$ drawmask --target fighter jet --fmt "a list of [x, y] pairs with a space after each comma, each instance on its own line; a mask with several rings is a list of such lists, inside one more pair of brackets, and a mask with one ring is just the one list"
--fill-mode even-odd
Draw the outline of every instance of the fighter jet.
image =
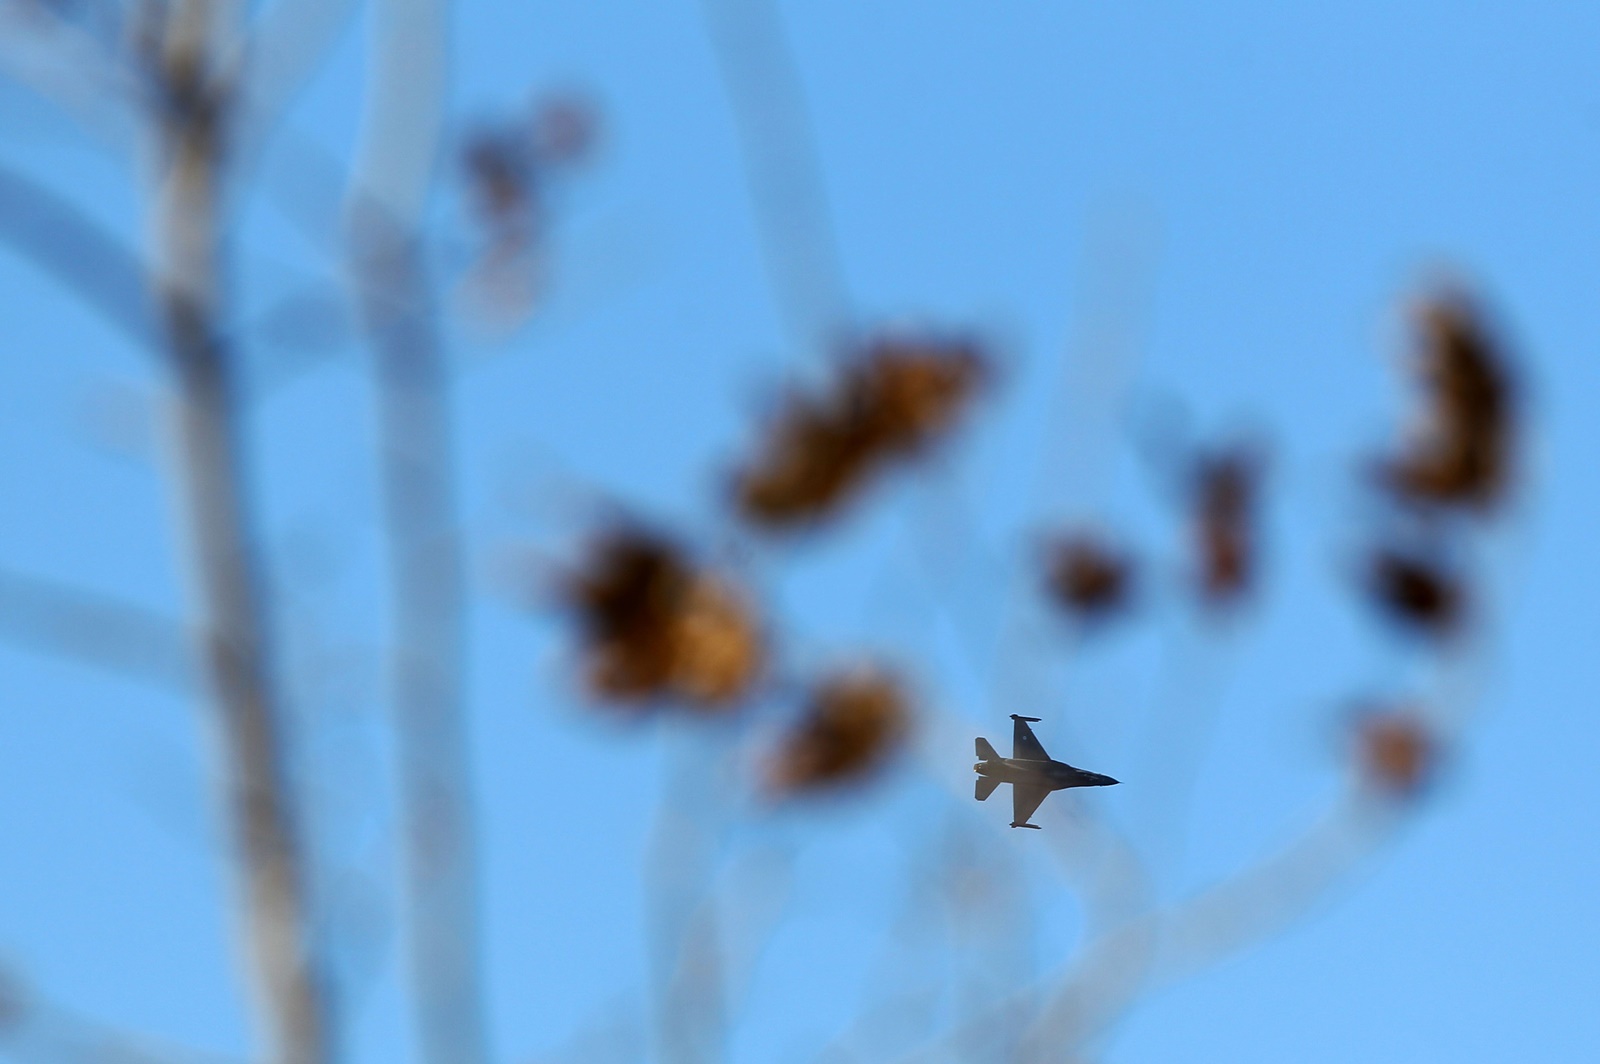
[[974, 767], [980, 778], [976, 781], [975, 799], [985, 801], [1001, 783], [1011, 783], [1013, 787], [1013, 828], [1040, 828], [1027, 821], [1051, 791], [1075, 787], [1115, 785], [1119, 781], [1108, 776], [1076, 768], [1063, 762], [1052, 760], [1028, 725], [1041, 719], [1011, 714], [1014, 724], [1013, 757], [1001, 758], [988, 741], [980, 737], [975, 740], [976, 752], [980, 760]]

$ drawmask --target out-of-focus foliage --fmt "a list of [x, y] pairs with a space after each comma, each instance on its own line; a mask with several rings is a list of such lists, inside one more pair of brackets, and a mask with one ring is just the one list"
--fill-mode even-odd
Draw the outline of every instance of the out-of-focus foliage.
[[1067, 614], [1080, 619], [1093, 621], [1106, 619], [1128, 608], [1133, 591], [1135, 569], [1132, 558], [1092, 531], [1079, 529], [1066, 532], [1053, 539], [1046, 547], [1045, 568], [1046, 589], [1054, 603]]
[[865, 779], [898, 752], [912, 724], [912, 706], [900, 681], [882, 669], [862, 666], [823, 678], [811, 693], [801, 719], [779, 745], [771, 763], [770, 784], [779, 793], [796, 793], [828, 788]]
[[735, 478], [734, 499], [739, 513], [755, 527], [773, 530], [808, 524], [832, 515], [863, 488], [869, 479], [892, 461], [912, 457], [949, 431], [986, 376], [989, 361], [977, 345], [965, 339], [889, 335], [867, 341], [847, 358], [834, 381], [820, 395], [793, 391], [783, 401], [754, 458]]
[[[452, 654], [466, 592], [455, 588], [454, 527], [447, 360], [430, 345], [422, 268], [415, 281], [370, 302], [402, 309], [371, 333], [404, 367], [379, 390], [398, 413], [380, 446], [395, 514], [411, 518], [419, 496], [435, 509], [421, 529], [392, 520], [398, 557], [438, 565], [440, 573], [406, 572], [431, 595], [401, 595], [397, 677], [425, 676], [436, 699], [393, 727], [416, 729], [399, 774], [412, 777], [422, 814], [402, 829], [418, 839], [411, 933], [458, 966], [447, 972], [418, 965], [413, 1004], [444, 1027], [474, 1028], [478, 1015], [471, 906], [419, 902], [430, 881], [470, 884], [469, 820], [439, 817], [450, 784], [466, 794], [466, 760], [429, 762], [429, 747], [463, 718], [465, 681]], [[1378, 463], [1379, 507], [1406, 535], [1381, 539], [1364, 555], [1358, 584], [1368, 603], [1401, 628], [1430, 637], [1405, 646], [1425, 667], [1445, 668], [1453, 636], [1478, 620], [1471, 546], [1512, 487], [1517, 429], [1514, 374], [1477, 305], [1458, 294], [1426, 299], [1416, 312], [1418, 407], [1412, 431]], [[613, 521], [591, 532], [550, 596], [570, 623], [580, 684], [595, 701], [643, 710], [677, 706], [719, 719], [718, 736], [742, 743], [783, 700], [757, 696], [788, 690], [783, 652], [797, 639], [781, 609], [767, 615], [741, 581], [686, 543], [639, 521]], [[853, 340], [817, 386], [785, 391], [731, 478], [732, 539], [824, 528], [887, 477], [949, 441], [996, 375], [993, 354], [968, 334], [886, 330]], [[518, 322], [539, 305], [558, 183], [596, 155], [601, 122], [594, 102], [572, 92], [548, 97], [512, 119], [482, 125], [465, 138], [459, 161], [477, 246], [467, 284], [489, 310]], [[999, 989], [1027, 1007], [972, 1010], [982, 1046], [1024, 1021], [1081, 1041], [1050, 1045], [1051, 1059], [1076, 1059], [1100, 1018], [1130, 1006], [1155, 963], [1148, 930], [1182, 904], [1152, 897], [1137, 848], [1089, 806], [1076, 808], [1065, 861], [1092, 882], [1082, 895], [1091, 937], [1056, 989], [1013, 982]], [[899, 673], [876, 664], [826, 672], [806, 685], [796, 717], [763, 753], [767, 793], [796, 803], [872, 781], [914, 751], [913, 737], [958, 727]], [[207, 64], [211, 4], [141, 6], [136, 57], [160, 97], [154, 110], [171, 169], [187, 173], [198, 205], [174, 201], [170, 246], [220, 270], [227, 261], [227, 137], [237, 101]], [[666, 796], [660, 879], [649, 885], [666, 916], [650, 930], [666, 1020], [697, 1027], [684, 1059], [714, 1059], [729, 1018], [726, 956], [759, 950], [718, 925], [719, 827], [730, 817]], [[1247, 440], [1187, 449], [1181, 463], [1183, 573], [1205, 623], [1220, 627], [1265, 581], [1260, 549], [1265, 450]], [[1158, 567], [1087, 525], [1068, 527], [1047, 540], [1040, 569], [1051, 606], [1085, 626], [1157, 610], [1160, 596], [1144, 594]], [[237, 505], [248, 434], [224, 380], [237, 369], [225, 343], [236, 307], [199, 305], [183, 284], [169, 284], [176, 338], [190, 340], [186, 425], [220, 428], [214, 438], [240, 448], [234, 466], [191, 444], [185, 458], [223, 483], [206, 498]], [[1390, 692], [1356, 719], [1347, 758], [1359, 784], [1399, 805], [1425, 795], [1455, 734], [1405, 690]], [[198, 554], [213, 563], [222, 602], [242, 614], [206, 633], [208, 648], [238, 649], [237, 632], [276, 620], [241, 589], [256, 590], [246, 551], [260, 533], [248, 506], [238, 506], [236, 536]], [[1031, 950], [1019, 882], [976, 859], [947, 890], [976, 927], [980, 908]], [[91, 640], [94, 616], [115, 635], [143, 634], [145, 618], [80, 599], [75, 608], [22, 610], [37, 640], [42, 618], [59, 618], [84, 657], [115, 658], [105, 647], [128, 642], [148, 665], [161, 640]], [[266, 890], [255, 943], [268, 960], [311, 958], [323, 928]], [[306, 828], [276, 760], [232, 769], [245, 813], [279, 802], [287, 841]], [[276, 725], [284, 667], [263, 651], [261, 675], [228, 676], [229, 654], [213, 654], [244, 706]], [[294, 1060], [322, 1064], [336, 1055], [339, 1003], [308, 967], [298, 992], [319, 1005], [309, 1050]], [[282, 842], [257, 847], [276, 860], [245, 871], [285, 896], [318, 877]], [[0, 1033], [16, 1025], [34, 1005], [0, 969]], [[279, 754], [290, 745], [258, 726], [233, 742]], [[291, 335], [314, 337], [313, 301], [290, 305]], [[921, 1017], [934, 1038], [967, 1024], [929, 1008]], [[7, 598], [35, 607], [55, 592], [13, 582]], [[438, 250], [421, 230], [397, 241], [424, 263]], [[262, 1007], [289, 1031], [295, 1011], [279, 1002]], [[682, 778], [719, 780], [714, 767], [696, 760]], [[437, 1039], [425, 1064], [459, 1064]], [[322, 332], [334, 335], [360, 312], [324, 319]], [[192, 515], [201, 533], [217, 518], [201, 504]], [[815, 261], [804, 254], [773, 254], [775, 261]], [[771, 152], [788, 165], [804, 151]], [[395, 270], [366, 287], [394, 284]]]
[[483, 246], [469, 282], [481, 310], [514, 323], [532, 311], [543, 289], [553, 186], [595, 155], [601, 128], [597, 105], [582, 95], [568, 92], [537, 100], [528, 112], [511, 120], [483, 125], [468, 137], [462, 152], [462, 170]]
[[766, 652], [756, 616], [744, 595], [726, 577], [692, 563], [678, 544], [638, 526], [623, 525], [600, 531], [590, 543], [582, 563], [562, 580], [561, 597], [578, 622], [586, 683], [597, 698], [634, 703], [669, 697], [706, 710], [726, 709], [748, 694], [760, 675]]
[[1461, 295], [1430, 298], [1416, 312], [1418, 338], [1417, 373], [1422, 394], [1413, 435], [1399, 454], [1380, 466], [1385, 483], [1399, 498], [1423, 505], [1489, 508], [1502, 499], [1510, 473], [1515, 424], [1513, 384], [1504, 358], [1479, 309]]
[[1400, 798], [1416, 797], [1431, 779], [1439, 754], [1438, 743], [1421, 714], [1409, 707], [1392, 707], [1372, 710], [1361, 717], [1357, 730], [1358, 763], [1365, 778], [1381, 792]]
[[1192, 505], [1191, 527], [1196, 558], [1198, 593], [1211, 607], [1224, 607], [1239, 601], [1251, 588], [1257, 570], [1257, 505], [1263, 462], [1258, 450], [1248, 445], [1237, 443], [1200, 452], [1194, 459], [1190, 490]]
[[1408, 549], [1385, 547], [1377, 550], [1368, 562], [1368, 585], [1373, 601], [1388, 616], [1405, 626], [1432, 636], [1448, 635], [1460, 625], [1465, 605], [1465, 592], [1459, 575], [1442, 559]]

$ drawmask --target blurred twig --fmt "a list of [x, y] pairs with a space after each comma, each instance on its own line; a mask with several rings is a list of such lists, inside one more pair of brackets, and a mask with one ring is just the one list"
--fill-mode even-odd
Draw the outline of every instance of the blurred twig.
[[1386, 800], [1358, 789], [1340, 796], [1331, 808], [1296, 839], [1255, 866], [1240, 871], [1217, 886], [1172, 909], [1164, 916], [1159, 976], [1164, 981], [1184, 977], [1273, 934], [1319, 899], [1380, 845], [1405, 821], [1410, 806]]
[[0, 0], [0, 68], [11, 80], [24, 85], [65, 112], [87, 131], [118, 142], [129, 132], [124, 121], [132, 115], [126, 104], [132, 94], [131, 70], [123, 57], [101, 40], [37, 0]]
[[461, 675], [465, 636], [463, 571], [455, 513], [455, 481], [446, 374], [437, 346], [436, 326], [422, 307], [427, 286], [415, 241], [369, 205], [355, 207], [358, 271], [367, 323], [377, 361], [380, 443], [395, 606], [391, 684], [402, 797], [410, 962], [423, 1060], [435, 1064], [470, 1064], [486, 1056], [479, 989], [475, 854]]
[[0, 961], [0, 1052], [10, 1059], [45, 1064], [241, 1064], [220, 1054], [201, 1052], [136, 1033], [114, 1029], [82, 1017], [55, 1004]]
[[[1240, 870], [1215, 887], [1184, 901], [1153, 909], [1152, 886], [1137, 856], [1120, 836], [1083, 811], [1072, 822], [1075, 833], [1050, 837], [1071, 874], [1088, 876], [1081, 884], [1090, 939], [1060, 974], [1038, 985], [1019, 989], [902, 1060], [940, 1059], [1001, 1026], [1025, 1026], [1019, 1061], [1071, 1060], [1128, 1010], [1151, 985], [1183, 978], [1267, 937], [1314, 905], [1382, 845], [1415, 806], [1407, 799], [1359, 787], [1343, 795], [1299, 837], [1259, 863]], [[949, 734], [957, 722], [934, 717], [924, 728]], [[932, 750], [949, 743], [931, 743]]]
[[154, 611], [98, 592], [0, 570], [0, 638], [123, 674], [170, 690], [187, 691], [194, 680], [187, 634], [181, 624]]
[[721, 809], [728, 801], [734, 757], [723, 736], [678, 735], [676, 747], [667, 751], [664, 788], [647, 858], [649, 943], [656, 1027], [655, 1058], [665, 1064], [694, 1064], [722, 1059], [727, 1026], [727, 986], [720, 914], [714, 889], [716, 867], [723, 841], [726, 816]]
[[215, 699], [228, 806], [243, 872], [245, 917], [272, 1060], [284, 1064], [321, 1064], [331, 1058], [327, 990], [315, 951], [302, 848], [294, 826], [288, 782], [281, 693], [274, 679], [264, 572], [254, 539], [238, 360], [224, 338], [225, 262], [222, 244], [228, 122], [227, 87], [215, 80], [209, 63], [220, 12], [209, 0], [177, 0], [148, 59], [151, 77], [160, 86], [162, 106], [156, 116], [163, 167], [156, 192], [155, 229], [160, 265], [156, 288], [179, 387], [180, 452], [202, 615], [202, 641]]
[[9, 168], [0, 165], [0, 240], [10, 245], [27, 260], [51, 274], [147, 354], [163, 357], [163, 344], [150, 309], [148, 271], [138, 255], [54, 191]]
[[1145, 718], [1139, 777], [1147, 781], [1136, 807], [1149, 861], [1180, 874], [1187, 855], [1189, 824], [1195, 790], [1214, 740], [1234, 668], [1232, 630], [1206, 626], [1188, 616], [1173, 617], [1160, 667]]
[[1060, 979], [1024, 1033], [1016, 1060], [1027, 1064], [1076, 1060], [1081, 1049], [1130, 1006], [1144, 986], [1157, 942], [1157, 925], [1152, 917], [1142, 917], [1121, 925], [1089, 942]]
[[702, 8], [733, 112], [769, 283], [792, 336], [808, 350], [825, 348], [836, 330], [849, 325], [850, 303], [832, 224], [814, 135], [809, 124], [801, 80], [773, 0], [702, 0]]
[[[269, 123], [279, 117], [295, 93], [303, 89], [346, 31], [358, 7], [354, 0], [277, 0], [258, 11], [243, 42], [248, 42], [250, 64], [241, 71], [245, 79], [241, 93], [255, 121]], [[243, 62], [242, 54], [234, 61]]]
[[471, 804], [462, 670], [466, 636], [464, 575], [457, 516], [455, 459], [448, 374], [417, 227], [433, 181], [445, 80], [445, 5], [431, 0], [386, 0], [376, 11], [362, 140], [346, 206], [355, 280], [376, 362], [380, 452], [394, 600], [392, 694], [400, 780], [409, 968], [421, 1059], [426, 1064], [477, 1064], [488, 1056], [480, 983], [476, 843]]
[[1161, 248], [1159, 222], [1141, 203], [1103, 204], [1100, 211], [1086, 216], [1084, 242], [1079, 261], [1080, 280], [1072, 308], [1049, 409], [1050, 414], [1032, 499], [1037, 509], [1064, 510], [1074, 522], [1097, 517], [1110, 507], [1119, 460], [1113, 450], [1154, 314], [1155, 293]]

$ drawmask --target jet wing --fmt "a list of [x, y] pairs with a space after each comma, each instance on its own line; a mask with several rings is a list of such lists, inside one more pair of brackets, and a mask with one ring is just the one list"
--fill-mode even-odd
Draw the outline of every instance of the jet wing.
[[1029, 719], [1014, 715], [1013, 759], [1048, 761], [1050, 757], [1032, 731], [1028, 723]]
[[1050, 788], [1042, 785], [1017, 783], [1013, 785], [1013, 818], [1012, 827], [1031, 826], [1027, 822], [1050, 792]]

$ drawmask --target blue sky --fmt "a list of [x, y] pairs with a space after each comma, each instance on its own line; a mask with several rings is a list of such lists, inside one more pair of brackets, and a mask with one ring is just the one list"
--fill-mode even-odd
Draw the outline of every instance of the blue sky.
[[[1038, 632], [1046, 686], [1001, 688], [1055, 701], [1039, 733], [1053, 753], [1126, 781], [1085, 799], [1140, 832], [1161, 789], [1142, 745], [1166, 690], [1220, 691], [1181, 860], [1159, 874], [1169, 896], [1195, 889], [1268, 852], [1311, 821], [1340, 783], [1338, 720], [1352, 697], [1416, 689], [1417, 667], [1354, 602], [1343, 569], [1363, 527], [1351, 462], [1383, 441], [1405, 409], [1403, 301], [1443, 268], [1472, 281], [1505, 324], [1526, 376], [1528, 430], [1519, 503], [1493, 537], [1484, 698], [1432, 801], [1381, 854], [1283, 935], [1146, 1000], [1118, 1029], [1105, 1061], [1580, 1060], [1600, 1052], [1596, 965], [1598, 670], [1589, 644], [1596, 624], [1600, 350], [1600, 88], [1592, 68], [1600, 14], [1592, 5], [943, 2], [780, 4], [804, 90], [843, 269], [860, 320], [970, 324], [997, 338], [1006, 373], [955, 449], [876, 494], [829, 537], [738, 561], [784, 619], [799, 668], [875, 650], [907, 663], [944, 711], [972, 725], [929, 759], [965, 789], [971, 733], [1002, 739], [1008, 711], [970, 655], [973, 630], [993, 646], [999, 586], [1023, 570], [1029, 533], [1054, 517], [1091, 514], [1124, 529], [1170, 573], [1178, 563], [1171, 508], [1127, 443], [1140, 409], [1177, 395], [1206, 433], [1258, 425], [1272, 442], [1265, 590], [1240, 629], [1185, 666], [1191, 633], [1174, 598], [1072, 658]], [[485, 853], [486, 966], [495, 1046], [503, 1060], [557, 1059], [577, 1031], [645, 1004], [644, 875], [658, 792], [674, 758], [719, 747], [718, 735], [600, 721], [571, 694], [554, 619], [526, 611], [502, 579], [508, 557], [565, 550], [594, 498], [624, 499], [717, 549], [724, 544], [716, 487], [761, 405], [788, 373], [820, 364], [786, 329], [766, 280], [728, 99], [695, 2], [463, 4], [454, 12], [452, 129], [520, 107], [530, 92], [575, 84], [601, 101], [607, 122], [601, 157], [560, 189], [549, 300], [529, 326], [505, 338], [455, 328], [464, 512], [475, 584], [472, 720]], [[203, 720], [186, 698], [0, 643], [0, 954], [63, 1008], [179, 1042], [236, 1054], [249, 1044], [234, 968]], [[266, 532], [295, 676], [305, 778], [319, 801], [329, 914], [340, 918], [355, 1060], [405, 1059], [395, 949], [382, 932], [391, 818], [380, 703], [383, 585], [363, 353], [352, 343], [277, 382], [252, 411]], [[1037, 929], [1017, 966], [1042, 976], [1056, 968], [1082, 927], [1038, 832], [1007, 832], [1005, 809], [951, 801], [928, 774], [904, 773], [851, 800], [784, 814], [728, 801], [730, 881], [767, 884], [789, 867], [784, 917], [751, 973], [729, 1050], [735, 1061], [811, 1061], [879, 980], [884, 940], [941, 854], [963, 845], [1014, 873]], [[0, 299], [11, 325], [0, 378], [0, 563], [180, 612], [185, 598], [159, 381], [146, 359], [26, 261], [0, 248]], [[132, 242], [141, 234], [138, 153], [104, 147], [9, 81], [0, 88], [4, 164], [47, 183]], [[283, 160], [268, 153], [238, 211], [240, 321], [258, 321], [285, 297], [338, 281], [338, 263], [286, 221], [271, 192]], [[363, 37], [351, 32], [294, 108], [296, 133], [345, 154], [358, 114]], [[920, 529], [956, 508], [971, 516], [983, 552], [955, 554], [949, 590], [931, 584]], [[1109, 349], [1131, 369], [1098, 433], [1076, 420], [1100, 408], [1060, 382]], [[435, 203], [441, 269], [459, 263], [464, 211], [450, 190]], [[264, 377], [286, 355], [241, 325]]]

